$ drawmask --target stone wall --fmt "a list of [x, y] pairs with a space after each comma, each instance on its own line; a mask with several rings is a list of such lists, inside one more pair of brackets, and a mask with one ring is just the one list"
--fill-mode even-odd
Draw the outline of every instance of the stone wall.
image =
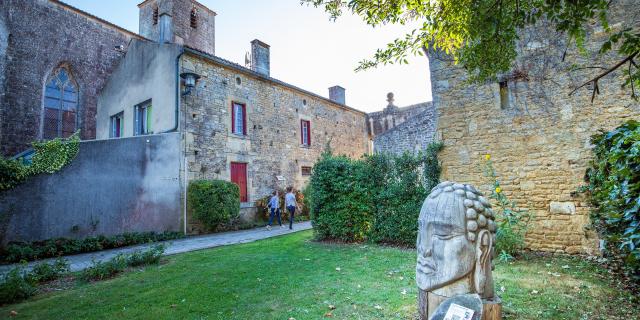
[[182, 213], [180, 165], [181, 134], [177, 133], [168, 134], [119, 139], [86, 141], [80, 143], [78, 156], [67, 166], [55, 174], [45, 174], [33, 177], [11, 190], [0, 193], [0, 243], [5, 244], [10, 241], [35, 241], [60, 237], [81, 238], [98, 235], [115, 235], [127, 232], [162, 231], [182, 231]]
[[[566, 59], [562, 60], [567, 37], [542, 24], [523, 33], [519, 47], [520, 55], [511, 74], [501, 77], [508, 85], [508, 90], [501, 92], [499, 83], [469, 86], [465, 82], [467, 76], [464, 70], [438, 59], [437, 54], [431, 54], [430, 62], [434, 101], [438, 114], [438, 135], [446, 146], [439, 156], [444, 168], [442, 179], [477, 185], [485, 192], [489, 193], [490, 183], [482, 176], [481, 165], [485, 154], [490, 154], [505, 194], [523, 207], [530, 208], [536, 216], [526, 238], [528, 247], [535, 250], [572, 253], [597, 253], [597, 236], [589, 227], [589, 207], [585, 198], [575, 192], [584, 182], [585, 171], [591, 158], [590, 136], [601, 130], [608, 130], [620, 125], [624, 120], [640, 118], [640, 105], [630, 97], [630, 88], [621, 88], [623, 70], [619, 70], [600, 80], [600, 95], [591, 103], [591, 90], [586, 87], [569, 96], [572, 90], [602, 71], [598, 68], [576, 69], [572, 66], [611, 66], [621, 59], [614, 52], [602, 57], [595, 54], [606, 35], [600, 30], [591, 30], [586, 43], [589, 56], [581, 56], [573, 45], [569, 46]], [[633, 0], [613, 2], [610, 24], [616, 30], [630, 23], [640, 24], [639, 8]]]
[[428, 102], [416, 104], [404, 107], [398, 107], [393, 104], [393, 93], [388, 93], [388, 100], [389, 104], [381, 111], [369, 113], [366, 120], [367, 130], [370, 138], [375, 139], [375, 137], [402, 124], [403, 122], [415, 117], [419, 114], [432, 107], [432, 103]]
[[2, 0], [0, 4], [0, 25], [4, 25], [8, 33], [6, 52], [0, 59], [6, 61], [5, 66], [0, 72], [5, 81], [5, 89], [0, 103], [0, 155], [13, 155], [24, 150], [30, 146], [30, 142], [41, 137], [43, 89], [48, 76], [57, 67], [64, 64], [69, 65], [73, 76], [80, 88], [78, 126], [82, 131], [82, 139], [95, 139], [95, 122], [97, 94], [123, 54], [113, 48], [122, 45], [126, 48], [130, 40], [139, 36], [57, 1], [33, 0]]
[[[243, 162], [248, 164], [248, 187], [249, 201], [242, 207], [252, 207], [255, 201], [269, 194], [277, 187], [283, 188], [290, 184], [301, 190], [309, 179], [301, 173], [301, 166], [312, 167], [330, 140], [333, 152], [356, 158], [366, 153], [368, 141], [364, 123], [366, 114], [256, 73], [250, 70], [224, 61], [218, 58], [185, 53], [182, 57], [181, 68], [193, 70], [202, 77], [190, 95], [183, 96], [181, 106], [184, 117], [188, 179], [217, 179], [230, 180], [230, 162]], [[247, 123], [246, 136], [231, 134], [231, 102], [246, 103]], [[300, 144], [301, 120], [311, 121], [311, 147], [305, 147]], [[277, 176], [285, 177], [286, 181], [278, 181]]]
[[427, 108], [420, 113], [412, 116], [399, 125], [374, 137], [373, 144], [375, 153], [386, 153], [401, 154], [407, 151], [414, 152], [425, 150], [433, 140], [435, 134], [437, 119], [435, 109], [430, 103]]

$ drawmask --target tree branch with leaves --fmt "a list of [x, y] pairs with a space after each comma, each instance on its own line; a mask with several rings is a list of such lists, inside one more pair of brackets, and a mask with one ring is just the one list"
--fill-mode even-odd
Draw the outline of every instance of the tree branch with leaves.
[[611, 33], [599, 50], [600, 55], [615, 49], [622, 58], [621, 62], [608, 67], [604, 73], [589, 80], [582, 87], [590, 83], [594, 84], [592, 99], [599, 93], [598, 81], [607, 74], [626, 66], [624, 87], [629, 86], [633, 98], [637, 99], [636, 87], [640, 86], [640, 70], [635, 60], [640, 52], [640, 31], [637, 26], [623, 26], [623, 31], [612, 34], [606, 17], [611, 6], [618, 3], [611, 0], [348, 0], [301, 0], [301, 3], [323, 8], [335, 20], [347, 11], [361, 17], [365, 23], [374, 27], [390, 24], [406, 25], [416, 22], [419, 26], [375, 52], [372, 57], [359, 62], [356, 72], [388, 64], [408, 64], [407, 56], [424, 56], [426, 48], [443, 52], [467, 70], [471, 83], [482, 83], [495, 80], [502, 74], [509, 73], [517, 56], [517, 43], [520, 31], [543, 20], [568, 37], [568, 43], [574, 43], [581, 53], [586, 53], [585, 44], [588, 29], [593, 22], [599, 23], [605, 31]]

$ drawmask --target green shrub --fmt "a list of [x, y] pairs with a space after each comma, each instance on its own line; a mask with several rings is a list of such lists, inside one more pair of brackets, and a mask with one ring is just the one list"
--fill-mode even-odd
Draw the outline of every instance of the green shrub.
[[81, 274], [80, 278], [85, 281], [97, 281], [106, 279], [110, 278], [123, 271], [127, 266], [127, 257], [122, 254], [118, 254], [117, 256], [108, 261], [104, 262], [94, 260], [91, 267], [84, 269]]
[[34, 283], [38, 283], [50, 281], [54, 280], [59, 278], [65, 274], [69, 271], [69, 264], [65, 259], [59, 258], [52, 264], [46, 263], [47, 262], [40, 263], [35, 265], [32, 269], [26, 276], [29, 282]]
[[590, 218], [602, 237], [610, 244], [608, 255], [613, 258], [621, 257], [629, 273], [640, 279], [640, 122], [631, 120], [611, 131], [598, 133], [591, 138], [591, 143], [595, 146], [593, 150], [594, 156], [586, 175], [589, 185], [585, 188], [589, 191], [591, 204], [595, 207]]
[[325, 153], [314, 167], [314, 172], [310, 180], [311, 192], [311, 216], [316, 236], [321, 239], [335, 239], [343, 241], [363, 241], [370, 228], [371, 222], [371, 200], [366, 198], [367, 191], [361, 182], [365, 167], [362, 162], [352, 160], [343, 156], [335, 156]]
[[194, 219], [201, 223], [208, 229], [214, 231], [221, 225], [238, 216], [240, 207], [239, 187], [235, 183], [219, 180], [197, 180], [190, 182], [187, 193], [187, 209]]
[[28, 298], [34, 295], [37, 290], [33, 283], [30, 283], [26, 278], [26, 274], [18, 268], [13, 268], [10, 272], [3, 276], [2, 282], [0, 284], [0, 305], [17, 302]]
[[178, 239], [184, 237], [183, 233], [166, 231], [162, 233], [149, 232], [137, 233], [127, 233], [110, 237], [101, 236], [85, 238], [80, 240], [76, 239], [60, 238], [27, 243], [17, 242], [10, 243], [0, 251], [0, 255], [3, 262], [18, 262], [23, 260], [28, 261], [59, 256], [110, 249], [145, 243]]
[[137, 251], [131, 254], [127, 258], [127, 266], [133, 267], [145, 265], [158, 264], [166, 248], [162, 245], [157, 245], [146, 251]]
[[525, 247], [525, 236], [533, 215], [529, 210], [518, 207], [517, 203], [509, 199], [503, 192], [492, 162], [491, 157], [488, 153], [485, 158], [483, 170], [486, 177], [489, 178], [492, 185], [492, 190], [489, 198], [494, 200], [494, 204], [493, 209], [495, 213], [497, 226], [495, 250], [498, 254], [499, 261], [509, 261], [520, 255]]
[[123, 254], [119, 254], [110, 260], [105, 262], [97, 261], [94, 260], [91, 267], [84, 269], [80, 275], [80, 279], [87, 281], [97, 281], [111, 278], [125, 270], [128, 267], [134, 267], [159, 263], [165, 249], [163, 245], [157, 245], [145, 251], [136, 251], [127, 255]]
[[439, 182], [440, 165], [437, 159], [437, 152], [442, 149], [442, 143], [432, 143], [425, 152], [414, 154], [406, 153], [402, 155], [377, 154], [365, 157], [359, 161], [340, 156], [332, 156], [329, 152], [325, 152], [319, 162], [315, 165], [308, 192], [312, 219], [317, 237], [321, 239], [335, 239], [343, 241], [358, 241], [367, 240], [378, 243], [388, 243], [409, 246], [415, 246], [417, 227], [417, 221], [421, 206], [429, 190]]

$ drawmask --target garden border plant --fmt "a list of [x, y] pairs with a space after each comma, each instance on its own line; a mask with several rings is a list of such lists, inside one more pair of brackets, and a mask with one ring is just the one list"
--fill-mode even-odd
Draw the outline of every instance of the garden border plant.
[[149, 232], [137, 233], [127, 233], [110, 237], [102, 236], [92, 237], [81, 239], [58, 238], [54, 239], [26, 243], [22, 242], [12, 242], [0, 250], [0, 261], [7, 263], [26, 261], [90, 252], [116, 248], [151, 242], [155, 242], [178, 239], [185, 237], [184, 233], [167, 231], [162, 233]]
[[534, 214], [527, 209], [520, 208], [516, 202], [509, 199], [503, 191], [495, 170], [491, 158], [491, 154], [485, 154], [482, 166], [483, 173], [490, 181], [492, 188], [489, 198], [493, 200], [493, 209], [496, 215], [496, 222], [498, 226], [496, 237], [496, 243], [495, 250], [498, 255], [498, 261], [505, 262], [511, 261], [520, 255], [526, 246], [525, 237], [530, 222]]
[[65, 259], [59, 258], [51, 264], [45, 262], [35, 265], [29, 272], [21, 267], [14, 268], [2, 277], [0, 284], [0, 305], [17, 302], [29, 298], [37, 293], [37, 287], [39, 284], [55, 280], [62, 277], [69, 272], [69, 264]]

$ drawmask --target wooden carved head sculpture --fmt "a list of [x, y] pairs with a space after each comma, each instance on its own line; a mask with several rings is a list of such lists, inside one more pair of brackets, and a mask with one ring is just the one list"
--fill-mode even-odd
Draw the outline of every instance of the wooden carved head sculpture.
[[490, 204], [473, 186], [444, 181], [434, 188], [423, 204], [419, 218], [419, 226], [417, 242], [417, 251], [416, 282], [420, 289], [445, 297], [450, 297], [461, 294], [477, 293], [484, 299], [491, 299], [494, 295], [492, 272], [496, 228], [495, 217]]

